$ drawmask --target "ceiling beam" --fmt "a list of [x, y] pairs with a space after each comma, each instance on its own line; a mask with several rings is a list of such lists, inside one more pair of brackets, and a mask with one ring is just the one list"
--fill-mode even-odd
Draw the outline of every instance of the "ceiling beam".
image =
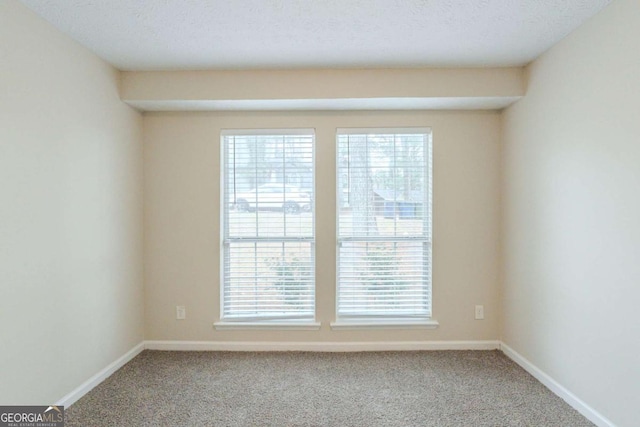
[[408, 69], [352, 69], [197, 71], [122, 72], [121, 95], [122, 100], [137, 108], [148, 111], [167, 110], [248, 110], [389, 109], [498, 109], [503, 108], [523, 96], [525, 92], [524, 68], [514, 67], [510, 68], [430, 68]]

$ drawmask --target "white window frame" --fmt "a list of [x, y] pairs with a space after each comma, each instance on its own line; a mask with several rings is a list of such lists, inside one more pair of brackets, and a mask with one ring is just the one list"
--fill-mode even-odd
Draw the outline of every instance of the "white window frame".
[[[214, 326], [216, 330], [245, 329], [261, 330], [266, 329], [301, 330], [318, 330], [321, 325], [315, 320], [317, 315], [317, 306], [315, 276], [316, 261], [315, 250], [316, 241], [315, 222], [315, 128], [292, 128], [290, 129], [223, 129], [220, 133], [220, 233], [220, 320], [215, 322]], [[226, 150], [225, 137], [232, 136], [253, 136], [251, 135], [262, 136], [299, 135], [310, 135], [312, 139], [312, 180], [313, 196], [311, 202], [312, 228], [312, 237], [254, 238], [231, 238], [227, 237], [228, 226], [226, 214], [229, 201], [226, 192]], [[313, 267], [313, 319], [295, 318], [229, 317], [225, 317], [224, 299], [226, 286], [225, 279], [225, 246], [232, 241], [288, 242], [304, 241], [310, 243]]]
[[[395, 127], [391, 128], [337, 128], [335, 140], [336, 154], [336, 284], [335, 312], [336, 320], [329, 325], [335, 330], [362, 329], [391, 329], [436, 328], [439, 324], [433, 317], [432, 261], [433, 232], [432, 209], [433, 177], [433, 141], [431, 128], [417, 127], [402, 128]], [[425, 228], [427, 235], [424, 239], [391, 237], [376, 238], [372, 239], [340, 236], [340, 198], [341, 192], [339, 175], [340, 171], [338, 149], [340, 136], [349, 135], [364, 135], [384, 134], [419, 134], [426, 135], [425, 141], [426, 181], [424, 198], [425, 202], [424, 211]], [[382, 315], [358, 316], [340, 315], [339, 309], [340, 287], [340, 248], [342, 243], [349, 241], [423, 241], [428, 251], [428, 255], [425, 268], [430, 272], [425, 285], [430, 295], [428, 312], [423, 316], [388, 316]]]

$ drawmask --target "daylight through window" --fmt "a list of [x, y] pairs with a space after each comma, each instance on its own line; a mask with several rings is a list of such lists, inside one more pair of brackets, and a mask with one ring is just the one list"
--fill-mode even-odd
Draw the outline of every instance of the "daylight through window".
[[314, 134], [312, 130], [290, 130], [261, 132], [227, 131], [222, 133], [223, 167], [223, 269], [222, 320], [263, 320], [302, 319], [313, 320], [315, 316], [314, 217]]
[[338, 272], [338, 289], [337, 314], [339, 319], [358, 318], [431, 318], [431, 134], [429, 130], [400, 129], [363, 130], [339, 129], [337, 137]]

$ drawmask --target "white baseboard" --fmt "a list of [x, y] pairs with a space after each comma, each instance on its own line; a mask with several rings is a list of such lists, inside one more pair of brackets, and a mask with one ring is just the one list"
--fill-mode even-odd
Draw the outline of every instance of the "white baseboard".
[[500, 348], [500, 341], [429, 341], [367, 342], [257, 342], [253, 341], [245, 342], [221, 341], [145, 341], [145, 348], [152, 350], [179, 351], [302, 351], [325, 352], [349, 352], [372, 351], [400, 351], [423, 350], [494, 350]]
[[500, 343], [500, 348], [503, 353], [519, 365], [550, 390], [561, 398], [598, 427], [616, 427], [613, 423], [583, 401], [532, 363], [527, 359], [521, 355], [504, 343]]
[[141, 342], [122, 356], [97, 373], [61, 399], [56, 404], [56, 405], [68, 407], [70, 406], [99, 384], [135, 357], [144, 350], [144, 342]]

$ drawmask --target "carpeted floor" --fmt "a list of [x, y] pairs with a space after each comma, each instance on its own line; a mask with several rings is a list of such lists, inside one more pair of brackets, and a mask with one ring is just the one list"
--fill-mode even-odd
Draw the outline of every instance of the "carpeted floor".
[[145, 351], [66, 410], [66, 427], [133, 426], [326, 426], [353, 427], [464, 426], [594, 426], [499, 351], [366, 352], [362, 353], [297, 353], [169, 352]]

